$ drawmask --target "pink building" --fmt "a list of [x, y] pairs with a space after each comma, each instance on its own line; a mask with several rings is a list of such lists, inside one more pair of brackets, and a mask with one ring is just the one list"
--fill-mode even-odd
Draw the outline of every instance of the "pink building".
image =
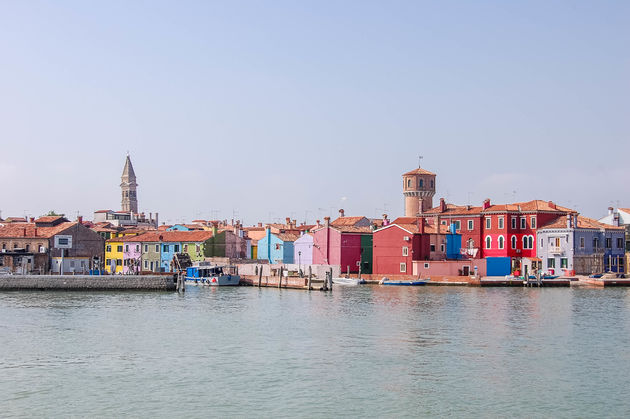
[[[124, 241], [123, 248], [123, 274], [139, 274], [142, 269], [141, 264], [142, 249], [140, 242]], [[128, 239], [132, 239], [132, 237], [128, 237]]]
[[365, 259], [366, 264], [362, 266], [362, 272], [367, 273], [371, 273], [371, 261], [372, 231], [371, 227], [343, 226], [332, 226], [329, 217], [325, 217], [325, 223], [323, 227], [313, 231], [313, 264], [336, 265], [340, 266], [341, 271], [345, 273], [349, 270], [352, 273], [357, 273], [361, 264]]

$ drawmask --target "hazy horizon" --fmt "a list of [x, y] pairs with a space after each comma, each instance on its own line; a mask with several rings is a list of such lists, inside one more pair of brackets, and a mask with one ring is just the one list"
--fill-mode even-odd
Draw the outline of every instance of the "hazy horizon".
[[487, 197], [497, 204], [535, 199], [550, 200], [596, 219], [605, 215], [609, 206], [630, 207], [630, 167], [626, 164], [630, 149], [630, 58], [628, 54], [630, 2], [473, 2], [227, 2], [31, 1], [0, 3], [2, 65], [0, 69], [0, 174], [4, 193], [0, 205], [1, 216], [39, 216], [53, 209], [75, 219], [77, 211], [89, 220], [97, 209], [120, 209], [120, 178], [128, 151], [138, 178], [139, 211], [159, 213], [161, 222], [174, 223], [196, 219], [240, 219], [247, 225], [289, 217], [311, 223], [344, 207], [346, 215], [403, 216], [402, 174], [418, 166], [418, 155], [423, 155], [422, 166], [438, 175], [434, 206], [442, 196], [450, 203], [479, 205]]

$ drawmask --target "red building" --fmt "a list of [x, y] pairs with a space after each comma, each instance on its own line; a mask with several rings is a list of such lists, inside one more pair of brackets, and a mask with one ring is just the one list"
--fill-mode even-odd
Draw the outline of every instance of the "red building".
[[313, 264], [334, 265], [339, 265], [342, 272], [358, 273], [360, 265], [363, 273], [372, 273], [371, 263], [372, 233], [372, 228], [368, 226], [343, 225], [343, 223], [339, 223], [335, 226], [331, 225], [329, 217], [325, 217], [325, 223], [323, 227], [313, 230]]
[[433, 223], [437, 222], [446, 225], [455, 222], [458, 233], [462, 234], [462, 247], [470, 249], [469, 254], [476, 257], [493, 258], [510, 258], [511, 269], [520, 268], [525, 264], [529, 266], [530, 270], [538, 267], [538, 261], [536, 257], [536, 232], [537, 228], [575, 211], [555, 204], [551, 201], [536, 200], [519, 203], [499, 205], [492, 205], [489, 199], [485, 200], [481, 207], [447, 205], [442, 198], [439, 206], [425, 212], [421, 216]]
[[[414, 261], [446, 260], [446, 235], [448, 231], [447, 226], [439, 224], [433, 225], [428, 224], [423, 218], [415, 217], [400, 217], [388, 225], [375, 231], [373, 235], [373, 273], [380, 275], [417, 275], [412, 269]], [[439, 231], [435, 228], [439, 225]]]

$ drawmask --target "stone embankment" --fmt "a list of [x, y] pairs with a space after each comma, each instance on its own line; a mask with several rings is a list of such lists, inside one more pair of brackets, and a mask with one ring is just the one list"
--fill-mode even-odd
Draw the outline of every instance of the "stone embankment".
[[51, 290], [74, 291], [124, 291], [128, 290], [167, 291], [175, 291], [177, 283], [173, 275], [107, 275], [101, 276], [79, 275], [9, 275], [0, 277], [0, 291], [27, 290]]

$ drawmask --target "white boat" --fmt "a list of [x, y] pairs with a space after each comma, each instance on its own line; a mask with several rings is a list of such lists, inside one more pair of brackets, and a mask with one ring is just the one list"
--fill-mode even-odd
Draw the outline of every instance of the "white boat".
[[187, 267], [185, 279], [187, 285], [225, 286], [235, 286], [240, 284], [240, 276], [234, 273], [234, 269], [231, 267], [227, 267], [206, 265]]
[[333, 284], [342, 285], [354, 285], [365, 284], [365, 280], [356, 278], [349, 278], [339, 277], [337, 278], [333, 278]]

